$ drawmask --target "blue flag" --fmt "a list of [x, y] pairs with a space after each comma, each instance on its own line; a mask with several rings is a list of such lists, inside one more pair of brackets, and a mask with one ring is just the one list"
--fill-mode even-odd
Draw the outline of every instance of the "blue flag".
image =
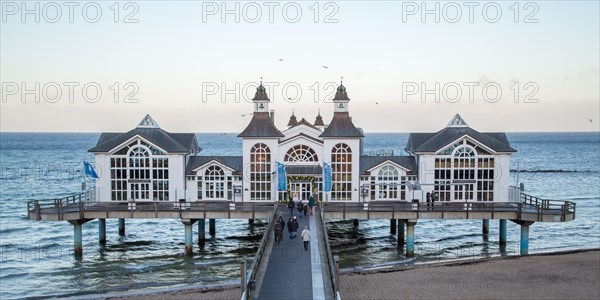
[[90, 176], [91, 177], [96, 179], [99, 178], [92, 165], [89, 163], [85, 161], [83, 161], [84, 164], [85, 174]]
[[331, 192], [332, 188], [332, 170], [330, 165], [325, 162], [323, 162], [323, 188], [324, 192]]
[[279, 191], [283, 191], [287, 190], [287, 175], [285, 167], [283, 164], [278, 162], [277, 172], [278, 176], [278, 189]]

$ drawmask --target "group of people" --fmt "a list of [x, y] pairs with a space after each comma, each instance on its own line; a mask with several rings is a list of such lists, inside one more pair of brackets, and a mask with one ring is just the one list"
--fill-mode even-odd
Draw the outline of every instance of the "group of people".
[[[283, 239], [283, 231], [286, 226], [286, 223], [281, 214], [275, 222], [275, 242], [280, 243]], [[296, 216], [293, 216], [288, 219], [287, 224], [289, 235], [290, 240], [291, 240], [297, 237], [297, 233], [299, 225]], [[310, 240], [310, 232], [307, 225], [305, 226], [301, 234], [302, 239], [304, 243], [304, 247], [307, 252]]]
[[291, 197], [290, 198], [288, 202], [288, 208], [290, 212], [290, 216], [293, 217], [294, 215], [294, 209], [298, 210], [300, 218], [303, 218], [303, 216], [307, 216], [307, 214], [312, 216], [313, 214], [313, 209], [315, 202], [314, 198], [311, 194], [308, 199], [308, 204], [307, 202], [303, 200], [298, 200], [297, 205]]
[[426, 198], [427, 208], [428, 210], [432, 208], [434, 208], [434, 204], [437, 199], [437, 193], [433, 192], [429, 192], [426, 194]]
[[[294, 214], [294, 210], [298, 210], [300, 219], [308, 215], [313, 215], [313, 209], [315, 202], [314, 197], [310, 195], [307, 201], [300, 200], [296, 204], [291, 197], [288, 202], [288, 208], [290, 212], [290, 216], [287, 223], [280, 214], [274, 225], [275, 242], [279, 243], [283, 241], [283, 232], [286, 226], [288, 231], [290, 240], [292, 240], [297, 237], [297, 233], [299, 226], [297, 218]], [[310, 240], [310, 231], [306, 225], [301, 233], [301, 237], [304, 243], [304, 249], [308, 251]]]

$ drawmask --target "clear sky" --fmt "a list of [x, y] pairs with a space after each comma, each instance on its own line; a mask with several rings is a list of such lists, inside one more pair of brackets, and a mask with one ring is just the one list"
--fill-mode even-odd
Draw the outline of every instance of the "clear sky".
[[148, 113], [165, 129], [172, 132], [240, 132], [249, 123], [252, 106], [248, 101], [261, 77], [267, 85], [277, 127], [283, 130], [293, 109], [297, 117], [313, 121], [319, 109], [327, 124], [332, 116], [331, 93], [342, 77], [350, 98], [350, 112], [355, 124], [368, 132], [408, 132], [437, 131], [457, 112], [475, 129], [482, 131], [600, 131], [600, 9], [598, 1], [484, 2], [331, 1], [255, 2], [144, 1], [140, 2], [42, 2], [2, 1], [0, 31], [1, 131], [120, 132], [130, 130]]

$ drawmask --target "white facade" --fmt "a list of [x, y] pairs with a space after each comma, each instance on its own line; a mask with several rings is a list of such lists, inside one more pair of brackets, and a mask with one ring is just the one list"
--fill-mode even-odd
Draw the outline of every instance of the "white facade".
[[[445, 128], [435, 133], [410, 134], [406, 150], [409, 156], [365, 156], [361, 152], [363, 134], [352, 123], [348, 110], [348, 98], [344, 87], [340, 86], [334, 100], [334, 117], [329, 125], [325, 127], [319, 114], [314, 125], [303, 119], [298, 123], [293, 114], [288, 129], [281, 131], [275, 128], [268, 110], [268, 98], [264, 89], [259, 87], [254, 105], [254, 116], [247, 128], [238, 136], [242, 139], [242, 155], [233, 157], [196, 155], [200, 150], [194, 134], [172, 134], [163, 130], [148, 116], [132, 131], [120, 134], [103, 134], [95, 148], [89, 150], [95, 153], [96, 165], [100, 177], [96, 182], [97, 200], [103, 201], [139, 202], [143, 201], [188, 202], [200, 201], [265, 202], [306, 199], [313, 194], [318, 201], [344, 201], [349, 202], [425, 200], [428, 193], [435, 194], [437, 201], [456, 202], [509, 202], [510, 155], [514, 152], [503, 133], [480, 133], [468, 127], [460, 116], [456, 115]], [[323, 171], [326, 166], [331, 167], [331, 191], [324, 191], [326, 178]], [[285, 189], [280, 189], [280, 178], [285, 181]], [[279, 174], [282, 166], [286, 175]]]

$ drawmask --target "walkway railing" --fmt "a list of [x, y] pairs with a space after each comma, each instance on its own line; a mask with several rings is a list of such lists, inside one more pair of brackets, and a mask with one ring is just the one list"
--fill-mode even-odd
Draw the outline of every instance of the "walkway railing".
[[[330, 212], [342, 213], [342, 217], [346, 219], [346, 213], [366, 212], [368, 218], [371, 213], [389, 212], [393, 216], [397, 213], [404, 213], [408, 212], [415, 213], [416, 218], [420, 218], [422, 213], [427, 213], [464, 212], [468, 219], [471, 212], [488, 212], [493, 214], [497, 212], [516, 212], [519, 219], [525, 214], [536, 214], [537, 221], [542, 221], [546, 215], [559, 216], [561, 221], [571, 220], [575, 218], [576, 204], [570, 201], [554, 200], [543, 199], [521, 193], [521, 202], [449, 202], [437, 201], [432, 204], [416, 201], [411, 202], [405, 201], [389, 201], [353, 202], [327, 202], [322, 205]], [[569, 219], [566, 215], [572, 215]]]
[[329, 272], [330, 276], [330, 281], [334, 295], [336, 300], [341, 300], [341, 297], [339, 293], [340, 286], [339, 285], [339, 259], [337, 256], [333, 256], [330, 245], [327, 230], [324, 214], [324, 207], [320, 205], [319, 209], [320, 213], [320, 226], [322, 230], [323, 238], [325, 242], [325, 247], [327, 256]]
[[537, 210], [538, 220], [539, 221], [543, 220], [544, 214], [549, 214], [555, 215], [555, 213], [550, 213], [553, 212], [560, 211], [561, 221], [565, 221], [566, 214], [573, 214], [573, 219], [575, 218], [576, 206], [575, 202], [569, 201], [555, 200], [543, 199], [523, 193], [521, 193], [522, 208], [533, 208]]
[[103, 212], [108, 218], [109, 212], [131, 212], [131, 217], [136, 212], [151, 213], [145, 215], [148, 219], [154, 212], [154, 217], [159, 218], [159, 213], [166, 212], [176, 213], [181, 216], [184, 212], [198, 213], [215, 212], [219, 213], [244, 212], [249, 213], [254, 219], [254, 213], [270, 211], [273, 206], [273, 202], [254, 202], [236, 203], [228, 201], [177, 202], [136, 202], [132, 201], [124, 202], [103, 202], [89, 201], [90, 197], [86, 197], [86, 193], [81, 193], [76, 195], [55, 199], [34, 200], [28, 202], [28, 212], [31, 219], [41, 220], [41, 214], [50, 214], [57, 215], [57, 221], [64, 220], [65, 213], [78, 213], [83, 220], [85, 212]]
[[[268, 225], [264, 233], [256, 253], [249, 270], [242, 270], [242, 293], [241, 300], [245, 300], [249, 298], [254, 288], [257, 274], [263, 260], [264, 253], [268, 244], [269, 239], [273, 231], [274, 224], [276, 217], [278, 206], [276, 202], [273, 209], [273, 212]], [[247, 264], [246, 263], [245, 257], [243, 264]]]

